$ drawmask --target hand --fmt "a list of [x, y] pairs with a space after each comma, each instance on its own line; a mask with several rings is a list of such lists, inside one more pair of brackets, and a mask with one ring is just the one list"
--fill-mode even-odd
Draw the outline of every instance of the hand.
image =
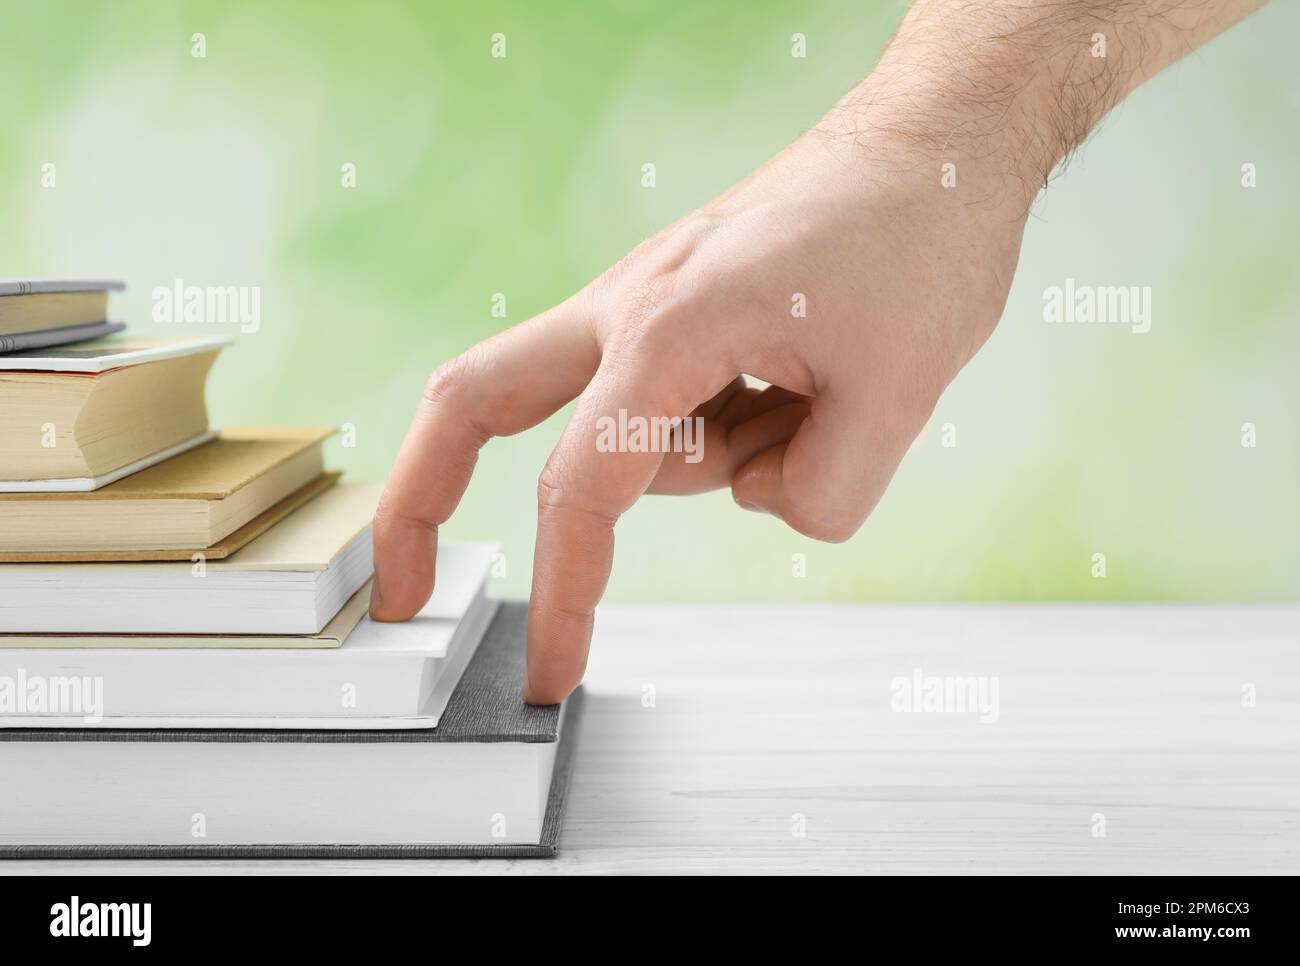
[[[729, 485], [740, 506], [773, 514], [806, 536], [838, 542], [851, 536], [871, 512], [944, 388], [987, 338], [1001, 314], [1015, 268], [1028, 204], [1053, 166], [1124, 91], [1174, 56], [1170, 51], [1192, 34], [1170, 18], [1122, 19], [1113, 30], [1126, 53], [1098, 62], [1078, 40], [1080, 14], [1069, 2], [969, 4], [930, 0], [916, 4], [875, 72], [814, 129], [740, 185], [651, 238], [566, 302], [473, 348], [433, 373], [388, 483], [374, 524], [376, 583], [370, 611], [377, 620], [405, 620], [422, 606], [432, 591], [438, 526], [454, 512], [485, 440], [531, 428], [577, 396], [575, 411], [539, 478], [537, 539], [529, 623], [526, 701], [542, 704], [561, 701], [582, 678], [597, 604], [611, 572], [615, 522], [644, 493], [689, 494]], [[622, 422], [692, 417], [703, 426], [701, 460], [682, 452], [609, 451], [601, 431]], [[1227, 0], [1223, 8], [1188, 6], [1204, 40], [1257, 1]], [[771, 384], [762, 390], [745, 384], [743, 373]]]
[[[920, 168], [903, 143], [873, 145], [872, 156], [829, 130], [807, 135], [746, 182], [653, 237], [562, 305], [478, 345], [432, 375], [385, 492], [375, 526], [377, 583], [371, 614], [380, 620], [407, 619], [425, 603], [433, 586], [437, 527], [450, 516], [468, 483], [479, 447], [491, 436], [512, 435], [537, 424], [577, 395], [579, 404], [539, 478], [537, 539], [530, 618], [526, 699], [536, 704], [558, 702], [579, 682], [585, 666], [594, 613], [611, 571], [614, 523], [644, 493], [691, 494], [729, 485], [739, 505], [774, 514], [808, 537], [842, 542], [854, 533], [872, 510], [943, 389], [986, 338], [999, 318], [1015, 266], [1025, 211], [1013, 195], [989, 198], [971, 170], [968, 191], [943, 188], [938, 166]], [[601, 416], [617, 421], [621, 409], [630, 417], [701, 417], [700, 460], [682, 452], [601, 452]], [[764, 389], [747, 387], [742, 372], [772, 384]]]

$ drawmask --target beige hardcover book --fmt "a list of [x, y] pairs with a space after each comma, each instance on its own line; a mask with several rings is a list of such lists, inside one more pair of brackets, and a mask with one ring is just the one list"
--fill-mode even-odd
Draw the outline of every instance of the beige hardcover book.
[[0, 356], [0, 491], [85, 490], [104, 485], [123, 469], [139, 467], [188, 445], [197, 445], [209, 428], [204, 396], [206, 377], [225, 341], [210, 339], [176, 341], [115, 339]]
[[323, 474], [322, 441], [336, 430], [322, 427], [294, 428], [225, 429], [212, 441], [93, 492], [69, 493], [0, 493], [0, 551], [141, 551], [204, 548], [215, 544]]
[[0, 297], [0, 335], [4, 335], [82, 325], [107, 320], [108, 291], [87, 291], [29, 294]]
[[[97, 279], [0, 279], [0, 336], [78, 327], [107, 320], [108, 292], [124, 290], [125, 284], [119, 280]], [[58, 344], [47, 341], [46, 345]]]
[[337, 483], [342, 475], [341, 471], [327, 471], [230, 534], [207, 547], [164, 550], [52, 550], [0, 551], [0, 564], [21, 563], [75, 563], [192, 561], [197, 553], [208, 561], [225, 559], [243, 548], [301, 507]]

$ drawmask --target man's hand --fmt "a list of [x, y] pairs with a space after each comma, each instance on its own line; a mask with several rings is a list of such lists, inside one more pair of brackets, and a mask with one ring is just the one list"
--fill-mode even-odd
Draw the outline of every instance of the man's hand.
[[[596, 605], [611, 573], [615, 522], [644, 493], [690, 494], [728, 485], [740, 506], [773, 514], [803, 534], [831, 542], [849, 538], [872, 511], [941, 393], [997, 325], [1013, 276], [1029, 203], [1053, 167], [1127, 90], [1177, 55], [1245, 14], [1253, 0], [1168, 0], [1093, 2], [1010, 0], [982, 4], [936, 0], [915, 5], [875, 72], [811, 131], [741, 184], [654, 236], [566, 302], [475, 347], [433, 373], [388, 483], [374, 525], [376, 584], [370, 612], [378, 620], [406, 620], [423, 606], [433, 587], [438, 526], [454, 512], [485, 441], [531, 428], [577, 397], [575, 411], [539, 478], [537, 540], [529, 621], [526, 701], [543, 704], [561, 701], [583, 677]], [[702, 459], [692, 463], [682, 452], [620, 452], [598, 444], [605, 420], [617, 422], [623, 419], [702, 418]], [[1109, 31], [1112, 60], [1092, 56], [1091, 37]], [[771, 384], [762, 390], [745, 384], [745, 374]]]

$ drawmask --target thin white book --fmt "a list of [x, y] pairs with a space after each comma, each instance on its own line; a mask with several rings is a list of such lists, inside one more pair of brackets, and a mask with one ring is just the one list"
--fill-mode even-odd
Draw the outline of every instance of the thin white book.
[[54, 372], [101, 374], [117, 368], [219, 350], [234, 343], [230, 336], [209, 336], [167, 341], [114, 336], [82, 344], [50, 347], [0, 356], [0, 371]]
[[460, 616], [433, 616], [431, 606], [408, 622], [382, 623], [364, 617], [340, 647], [303, 649], [173, 648], [0, 649], [0, 728], [213, 728], [390, 729], [434, 727], [495, 612], [497, 602], [485, 596], [480, 585]]

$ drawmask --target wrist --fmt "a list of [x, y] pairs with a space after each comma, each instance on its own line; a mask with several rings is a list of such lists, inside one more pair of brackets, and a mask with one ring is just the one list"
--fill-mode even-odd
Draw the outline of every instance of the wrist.
[[1122, 51], [1106, 50], [1106, 25], [1065, 17], [1067, 4], [1042, 9], [1041, 5], [994, 0], [977, 6], [932, 0], [914, 4], [872, 73], [836, 105], [819, 126], [820, 131], [851, 136], [861, 144], [900, 152], [931, 172], [950, 164], [956, 175], [979, 187], [991, 202], [1027, 208], [1056, 166], [1136, 81]]
[[815, 131], [876, 151], [895, 152], [933, 173], [936, 166], [952, 165], [959, 179], [963, 171], [992, 203], [1027, 209], [1052, 172], [1114, 105], [1150, 76], [1261, 6], [1264, 0], [1140, 0], [982, 0], [915, 0], [872, 74], [836, 106]]

